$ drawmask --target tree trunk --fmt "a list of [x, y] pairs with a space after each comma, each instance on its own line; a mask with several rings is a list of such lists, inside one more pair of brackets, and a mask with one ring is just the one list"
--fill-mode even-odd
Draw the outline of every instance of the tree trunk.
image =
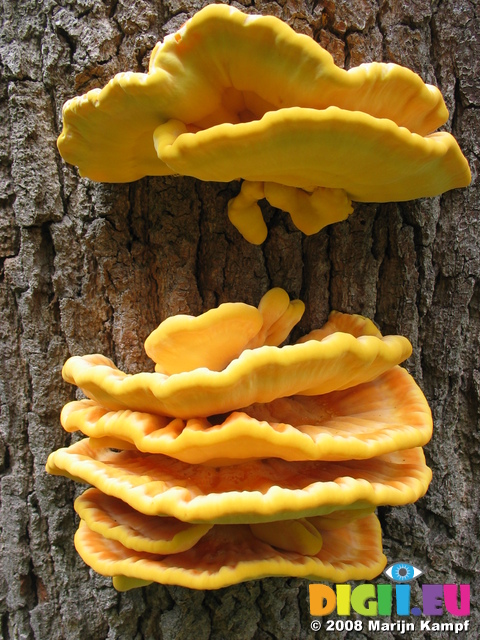
[[[480, 444], [477, 427], [480, 391], [480, 276], [478, 172], [480, 116], [480, 25], [474, 3], [464, 0], [379, 0], [261, 1], [247, 11], [277, 15], [298, 31], [314, 36], [345, 67], [381, 60], [406, 65], [442, 91], [451, 114], [446, 128], [456, 136], [472, 167], [473, 186], [440, 197], [399, 204], [357, 206], [349, 219], [307, 238], [293, 226], [287, 214], [263, 206], [270, 234], [260, 248], [246, 243], [226, 219], [226, 203], [238, 190], [238, 183], [214, 184], [181, 177], [147, 178], [131, 184], [94, 184], [62, 161], [54, 145], [61, 128], [61, 107], [66, 99], [105, 84], [119, 70], [145, 70], [153, 44], [176, 29], [204, 3], [174, 0], [68, 0], [62, 3], [5, 0], [1, 43], [0, 146], [1, 354], [0, 418], [1, 528], [0, 637], [6, 640], [188, 639], [246, 640], [354, 637], [343, 632], [311, 632], [306, 579], [265, 579], [209, 592], [157, 585], [118, 594], [109, 580], [87, 569], [74, 550], [73, 537], [77, 524], [72, 504], [81, 489], [71, 481], [45, 474], [47, 454], [71, 441], [58, 422], [62, 405], [75, 397], [75, 391], [61, 380], [61, 367], [68, 356], [99, 352], [113, 359], [121, 369], [131, 372], [152, 369], [143, 351], [144, 338], [165, 317], [178, 313], [198, 314], [225, 301], [242, 301], [256, 305], [267, 289], [278, 285], [305, 301], [307, 309], [297, 333], [305, 333], [322, 325], [331, 309], [363, 314], [375, 320], [382, 332], [406, 335], [414, 347], [407, 367], [426, 394], [434, 415], [434, 437], [425, 452], [434, 477], [427, 496], [413, 506], [379, 509], [388, 561], [406, 561], [424, 570], [426, 583], [471, 583], [472, 595], [480, 592], [478, 538]], [[396, 634], [368, 631], [366, 621], [362, 638], [394, 638]], [[480, 617], [472, 607], [472, 637], [477, 637]], [[426, 637], [418, 623], [410, 638]], [[434, 634], [435, 639], [451, 637], [447, 631]], [[420, 597], [417, 585], [411, 599]]]

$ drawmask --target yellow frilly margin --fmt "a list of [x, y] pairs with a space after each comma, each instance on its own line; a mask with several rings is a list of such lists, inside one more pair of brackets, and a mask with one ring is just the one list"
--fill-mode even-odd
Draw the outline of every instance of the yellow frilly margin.
[[356, 338], [349, 334], [337, 332], [319, 341], [313, 340], [300, 344], [277, 347], [265, 346], [245, 351], [221, 372], [201, 368], [168, 376], [160, 373], [141, 373], [129, 375], [119, 370], [110, 359], [98, 354], [72, 357], [65, 364], [62, 372], [65, 380], [80, 387], [88, 397], [110, 410], [131, 410], [183, 418], [204, 417], [238, 409], [254, 403], [266, 403], [280, 397], [295, 395], [317, 395], [344, 389], [373, 380], [384, 372], [408, 358], [411, 353], [411, 344], [403, 336], [362, 336]]
[[274, 458], [228, 466], [216, 467], [201, 465], [189, 465], [165, 456], [129, 451], [117, 452], [92, 446], [88, 438], [66, 448], [60, 449], [49, 455], [46, 468], [49, 473], [64, 476], [93, 485], [105, 493], [119, 498], [137, 510], [148, 515], [167, 515], [186, 522], [199, 523], [234, 524], [274, 521], [328, 514], [335, 510], [363, 508], [369, 505], [388, 505], [397, 506], [414, 502], [425, 494], [431, 479], [431, 470], [426, 466], [423, 451], [419, 448], [390, 453], [366, 460], [333, 462], [288, 462]]
[[216, 526], [209, 532], [191, 549], [182, 553], [165, 556], [133, 552], [117, 541], [107, 539], [89, 529], [83, 520], [75, 537], [75, 547], [85, 563], [102, 575], [113, 577], [113, 585], [121, 591], [154, 582], [178, 585], [195, 589], [217, 589], [249, 580], [275, 576], [299, 577], [314, 580], [326, 580], [339, 583], [349, 580], [371, 580], [381, 572], [387, 563], [382, 551], [381, 532], [378, 520], [374, 514], [352, 522], [343, 528], [322, 532], [324, 546], [316, 556], [306, 556], [293, 552], [281, 551], [255, 538], [247, 525]]
[[369, 458], [393, 451], [422, 446], [430, 440], [433, 426], [431, 412], [423, 393], [406, 371], [397, 366], [368, 383], [318, 396], [299, 396], [277, 399], [267, 404], [257, 404], [216, 420], [206, 418], [172, 419], [147, 413], [127, 410], [110, 411], [90, 400], [75, 401], [67, 404], [62, 410], [61, 421], [65, 430], [70, 432], [79, 431], [95, 440], [99, 445], [121, 449], [137, 449], [142, 452], [166, 455], [191, 464], [233, 464], [242, 460], [275, 457], [290, 461], [309, 460], [336, 460]]

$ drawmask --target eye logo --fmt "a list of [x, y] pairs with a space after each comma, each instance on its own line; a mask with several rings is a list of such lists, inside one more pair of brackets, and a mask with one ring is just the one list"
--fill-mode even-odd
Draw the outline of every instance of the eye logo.
[[[396, 562], [385, 568], [384, 573], [393, 584], [379, 583], [363, 583], [353, 588], [348, 584], [337, 584], [335, 590], [324, 584], [309, 584], [310, 604], [310, 614], [314, 616], [326, 616], [336, 609], [339, 616], [349, 616], [352, 610], [360, 616], [382, 616], [391, 617], [394, 606], [400, 621], [389, 624], [373, 621], [369, 622], [369, 630], [398, 630], [403, 634], [407, 631], [414, 630], [414, 622], [403, 622], [403, 617], [410, 616], [441, 616], [448, 613], [456, 617], [465, 617], [470, 615], [470, 584], [421, 584], [422, 608], [417, 606], [411, 607], [411, 582], [424, 573], [422, 570], [406, 562]], [[462, 629], [468, 629], [469, 621], [453, 623], [438, 623], [422, 619], [422, 630], [440, 630], [453, 629], [455, 624], [455, 633]], [[318, 621], [312, 621], [316, 623], [311, 629], [319, 630]], [[326, 631], [334, 629], [327, 624]], [[419, 584], [415, 596], [420, 590]]]
[[385, 568], [384, 574], [391, 580], [395, 582], [402, 583], [410, 582], [419, 576], [423, 574], [423, 571], [410, 564], [398, 562], [391, 565], [386, 569]]

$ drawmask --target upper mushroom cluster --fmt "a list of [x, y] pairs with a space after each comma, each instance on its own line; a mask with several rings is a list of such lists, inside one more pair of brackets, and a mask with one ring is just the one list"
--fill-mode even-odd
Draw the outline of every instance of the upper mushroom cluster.
[[352, 210], [351, 202], [377, 202], [400, 201], [435, 195], [470, 183], [470, 169], [454, 138], [448, 132], [435, 132], [449, 117], [441, 93], [410, 70], [394, 64], [370, 63], [346, 71], [336, 67], [330, 54], [308, 36], [298, 34], [276, 17], [247, 15], [230, 6], [211, 4], [203, 8], [176, 33], [166, 37], [152, 52], [148, 73], [119, 73], [104, 87], [68, 101], [63, 110], [64, 127], [57, 144], [65, 160], [79, 167], [81, 175], [100, 181], [126, 182], [148, 175], [181, 174], [219, 183], [243, 178], [240, 194], [228, 203], [230, 220], [247, 240], [260, 245], [268, 233], [257, 201], [265, 197], [272, 205], [289, 212], [295, 225], [306, 234], [315, 233], [330, 223], [345, 219]]
[[146, 352], [156, 361], [155, 372], [127, 375], [101, 355], [69, 358], [63, 369], [64, 379], [80, 387], [88, 399], [71, 402], [62, 410], [61, 423], [68, 432], [79, 431], [88, 437], [50, 455], [46, 470], [94, 485], [75, 501], [82, 522], [74, 542], [83, 559], [99, 573], [112, 576], [117, 589], [127, 589], [154, 581], [207, 590], [265, 576], [295, 576], [336, 581], [374, 578], [385, 566], [379, 523], [373, 512], [377, 505], [400, 505], [415, 501], [426, 492], [431, 476], [420, 447], [431, 437], [431, 414], [423, 394], [408, 373], [398, 365], [410, 355], [410, 343], [401, 336], [382, 336], [371, 320], [333, 312], [327, 324], [292, 345], [280, 346], [303, 314], [303, 303], [289, 300], [284, 290], [272, 289], [262, 299], [258, 308], [240, 303], [224, 304], [198, 317], [178, 316], [167, 319], [146, 339]]

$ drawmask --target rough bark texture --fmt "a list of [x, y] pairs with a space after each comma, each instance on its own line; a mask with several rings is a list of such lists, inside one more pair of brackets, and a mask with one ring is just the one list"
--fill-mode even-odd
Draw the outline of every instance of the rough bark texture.
[[[404, 560], [424, 569], [427, 583], [471, 583], [472, 599], [471, 638], [479, 637], [480, 623], [476, 600], [480, 591], [478, 537], [480, 441], [477, 428], [480, 399], [480, 259], [478, 223], [480, 197], [478, 183], [480, 112], [480, 26], [475, 3], [468, 0], [339, 0], [258, 2], [247, 10], [277, 15], [301, 32], [310, 34], [333, 54], [337, 63], [349, 67], [365, 61], [392, 61], [408, 66], [442, 89], [451, 114], [448, 124], [471, 162], [473, 186], [432, 199], [380, 206], [358, 206], [349, 220], [307, 238], [294, 228], [286, 214], [264, 207], [269, 228], [269, 238], [261, 248], [247, 244], [227, 221], [226, 203], [238, 190], [238, 184], [209, 184], [186, 178], [151, 178], [124, 185], [94, 184], [60, 159], [54, 142], [61, 128], [61, 106], [68, 97], [105, 84], [117, 71], [145, 69], [152, 46], [203, 5], [195, 0], [73, 0], [36, 2], [4, 0], [2, 16], [0, 114], [1, 387], [0, 442], [1, 508], [0, 637], [5, 640], [214, 639], [395, 638], [399, 633], [311, 632], [306, 580], [266, 579], [208, 593], [155, 585], [121, 595], [84, 565], [72, 547], [76, 520], [72, 505], [78, 487], [66, 479], [47, 476], [44, 467], [48, 453], [70, 441], [59, 425], [59, 411], [75, 392], [61, 379], [61, 367], [68, 355], [101, 352], [132, 373], [150, 367], [141, 347], [146, 335], [166, 316], [181, 312], [197, 314], [227, 300], [256, 304], [269, 287], [281, 286], [308, 305], [299, 333], [323, 324], [331, 308], [373, 317], [383, 332], [405, 334], [414, 346], [407, 366], [425, 392], [434, 413], [434, 438], [425, 450], [434, 478], [427, 496], [412, 507], [379, 509], [388, 560]], [[448, 638], [450, 633], [414, 632], [411, 638]]]

